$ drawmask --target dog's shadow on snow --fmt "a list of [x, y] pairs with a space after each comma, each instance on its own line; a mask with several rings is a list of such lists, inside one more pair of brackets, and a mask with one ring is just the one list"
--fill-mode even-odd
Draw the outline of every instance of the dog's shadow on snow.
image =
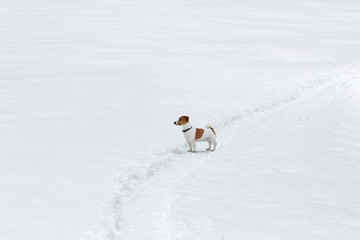
[[208, 154], [213, 152], [206, 150], [198, 150], [194, 153], [195, 152], [188, 152], [187, 149], [181, 148], [174, 148], [171, 152], [176, 155], [192, 154], [194, 155], [203, 154]]

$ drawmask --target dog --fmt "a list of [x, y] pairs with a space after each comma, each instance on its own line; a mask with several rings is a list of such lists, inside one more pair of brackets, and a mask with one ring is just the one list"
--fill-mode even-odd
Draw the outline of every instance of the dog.
[[[184, 136], [189, 146], [189, 148], [188, 152], [196, 152], [196, 149], [195, 142], [203, 141], [204, 142], [208, 142], [209, 146], [206, 150], [211, 151], [215, 151], [216, 149], [217, 144], [216, 139], [216, 134], [213, 127], [211, 125], [207, 124], [203, 129], [201, 128], [193, 128], [189, 121], [189, 117], [187, 116], [180, 116], [178, 120], [173, 123], [176, 125], [181, 125], [183, 128], [182, 132], [184, 133]], [[211, 148], [212, 144], [214, 146], [212, 150]]]

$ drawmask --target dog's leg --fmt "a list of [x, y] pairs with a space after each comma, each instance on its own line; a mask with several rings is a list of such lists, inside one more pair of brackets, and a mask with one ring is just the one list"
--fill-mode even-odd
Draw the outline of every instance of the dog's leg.
[[216, 150], [217, 142], [215, 142], [213, 143], [214, 147], [211, 151], [215, 151]]
[[189, 146], [189, 148], [188, 152], [191, 152], [192, 150], [192, 146], [190, 142], [187, 142]]
[[195, 142], [192, 142], [191, 145], [191, 150], [192, 152], [196, 152], [196, 149]]
[[207, 149], [205, 150], [210, 151], [211, 149], [211, 142], [209, 141], [207, 141], [209, 145]]

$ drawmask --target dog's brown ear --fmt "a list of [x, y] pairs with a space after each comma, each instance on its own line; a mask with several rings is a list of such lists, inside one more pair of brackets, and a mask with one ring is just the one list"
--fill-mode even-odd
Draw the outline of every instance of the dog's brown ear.
[[184, 116], [186, 121], [188, 122], [189, 121], [189, 117], [188, 116]]

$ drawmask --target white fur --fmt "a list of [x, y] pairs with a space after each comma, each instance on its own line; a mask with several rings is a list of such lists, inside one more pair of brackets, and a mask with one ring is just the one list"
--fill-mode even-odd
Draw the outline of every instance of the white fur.
[[[187, 123], [181, 126], [183, 126], [183, 130], [189, 129], [191, 126], [192, 128], [184, 133], [184, 136], [189, 146], [189, 150], [188, 151], [192, 152], [196, 152], [196, 149], [195, 142], [203, 141], [204, 142], [208, 142], [209, 146], [206, 150], [210, 151], [215, 151], [216, 149], [217, 142], [216, 141], [216, 136], [212, 130], [210, 129], [212, 128], [210, 124], [207, 124], [203, 130], [204, 130], [204, 132], [201, 138], [196, 140], [195, 141], [196, 128], [192, 126], [190, 122]], [[212, 150], [211, 148], [212, 144], [214, 146]]]

